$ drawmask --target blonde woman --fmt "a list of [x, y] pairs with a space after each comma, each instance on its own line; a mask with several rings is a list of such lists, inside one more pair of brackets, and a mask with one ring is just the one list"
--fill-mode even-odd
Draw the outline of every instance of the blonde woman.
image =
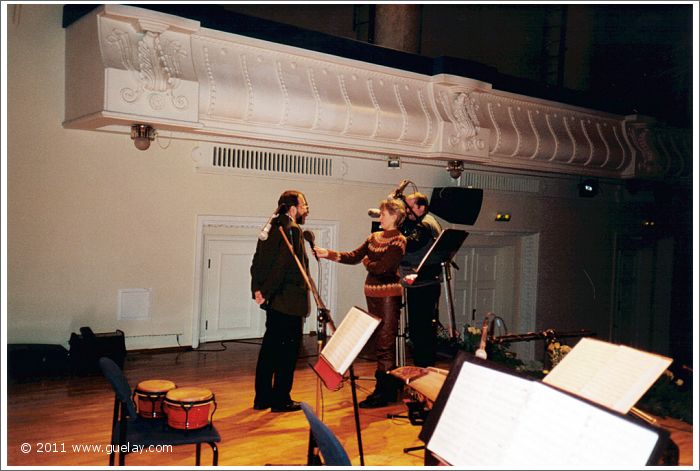
[[364, 293], [366, 297], [368, 311], [382, 320], [373, 336], [377, 359], [376, 382], [375, 391], [358, 405], [363, 408], [371, 408], [382, 407], [396, 401], [400, 382], [387, 373], [396, 366], [395, 345], [403, 293], [398, 271], [399, 265], [404, 255], [406, 246], [406, 238], [399, 232], [398, 228], [405, 218], [406, 210], [404, 204], [396, 199], [387, 199], [381, 202], [379, 220], [382, 230], [371, 234], [360, 247], [351, 252], [339, 252], [318, 247], [313, 248], [318, 257], [345, 264], [357, 264], [362, 262], [367, 270], [367, 275], [364, 285]]

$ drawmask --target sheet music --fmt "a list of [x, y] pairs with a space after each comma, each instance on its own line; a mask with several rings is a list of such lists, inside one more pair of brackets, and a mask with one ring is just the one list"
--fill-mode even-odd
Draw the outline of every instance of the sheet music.
[[462, 366], [437, 426], [426, 447], [453, 465], [474, 466], [482, 466], [493, 464], [495, 457], [500, 457], [511, 438], [519, 412], [526, 399], [529, 382], [513, 376], [466, 362]]
[[508, 467], [522, 465], [524, 456], [527, 456], [527, 461], [545, 467], [553, 467], [558, 469], [596, 467], [604, 466], [605, 468], [645, 466], [659, 437], [655, 432], [555, 390], [537, 382], [533, 382], [531, 393], [519, 419], [511, 445], [505, 451], [501, 465]]
[[374, 331], [380, 322], [380, 319], [370, 315], [356, 307], [351, 308], [322, 351], [321, 354], [334, 369], [341, 374], [345, 373], [371, 336]]
[[529, 380], [465, 361], [462, 365], [434, 431], [427, 445], [428, 449], [452, 465], [459, 467], [472, 467], [493, 466], [520, 469], [524, 467], [550, 468], [615, 467], [642, 466], [648, 461], [658, 439], [658, 433], [536, 381]]
[[672, 362], [669, 358], [624, 346], [584, 337], [542, 381], [578, 395], [622, 413], [627, 413]]

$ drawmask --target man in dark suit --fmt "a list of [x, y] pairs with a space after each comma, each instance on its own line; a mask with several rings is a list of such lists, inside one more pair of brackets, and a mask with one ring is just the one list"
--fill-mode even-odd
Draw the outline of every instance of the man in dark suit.
[[300, 191], [288, 190], [279, 197], [277, 216], [273, 221], [267, 239], [258, 241], [251, 268], [251, 291], [256, 303], [266, 310], [266, 329], [259, 354], [256, 370], [254, 410], [271, 408], [272, 412], [289, 412], [301, 409], [299, 402], [293, 401], [290, 395], [295, 367], [302, 337], [303, 321], [309, 313], [309, 292], [303, 276], [279, 229], [281, 227], [292, 246], [295, 255], [308, 273], [308, 258], [306, 254], [301, 226], [305, 222], [309, 209], [304, 195]]
[[[434, 366], [436, 362], [437, 344], [437, 327], [439, 322], [440, 274], [439, 267], [427, 267], [429, 276], [424, 281], [411, 285], [406, 285], [406, 300], [408, 315], [408, 331], [411, 342], [414, 365], [422, 367]], [[402, 277], [413, 272], [425, 255], [442, 230], [438, 221], [429, 214], [429, 202], [427, 196], [420, 192], [416, 192], [405, 197], [405, 202], [408, 208], [407, 217], [400, 228], [407, 240], [406, 253], [401, 262], [399, 269]]]

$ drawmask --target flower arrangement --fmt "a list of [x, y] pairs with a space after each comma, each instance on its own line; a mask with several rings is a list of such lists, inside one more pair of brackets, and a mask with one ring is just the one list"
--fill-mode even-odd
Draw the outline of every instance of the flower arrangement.
[[469, 325], [465, 325], [464, 332], [463, 339], [464, 337], [463, 349], [470, 353], [474, 353], [478, 348], [480, 344], [481, 338], [481, 329], [477, 327]]
[[547, 355], [549, 360], [550, 368], [554, 368], [571, 350], [571, 347], [563, 343], [556, 339], [552, 339], [547, 342]]
[[[682, 367], [675, 373], [667, 369], [656, 382], [636, 404], [639, 409], [657, 416], [677, 418], [691, 424], [693, 423], [692, 370], [686, 367]], [[511, 351], [508, 343], [497, 343], [487, 342], [486, 350], [489, 360], [503, 364], [534, 378], [541, 379], [553, 369], [573, 348], [557, 339], [554, 331], [548, 331], [545, 337], [546, 347], [546, 360], [549, 364], [549, 369], [542, 369], [542, 363], [534, 368], [530, 364], [526, 365]], [[439, 326], [438, 335], [438, 349], [450, 356], [454, 356], [459, 349], [473, 354], [479, 348], [482, 332], [480, 327], [465, 325], [464, 330], [458, 336], [450, 336], [446, 328]]]
[[636, 406], [641, 409], [657, 416], [677, 418], [691, 424], [693, 423], [693, 407], [692, 388], [691, 384], [692, 380], [692, 373], [688, 374], [685, 379], [680, 375], [685, 371], [678, 372], [675, 374], [670, 370], [666, 370], [638, 402]]

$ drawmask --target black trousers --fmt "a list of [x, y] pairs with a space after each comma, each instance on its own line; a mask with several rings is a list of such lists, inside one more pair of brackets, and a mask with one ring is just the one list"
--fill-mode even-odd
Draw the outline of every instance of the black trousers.
[[255, 382], [255, 403], [281, 406], [291, 402], [290, 392], [292, 388], [294, 372], [299, 353], [303, 328], [303, 317], [288, 315], [268, 308], [266, 315], [266, 328], [257, 362]]
[[422, 367], [434, 366], [436, 361], [437, 339], [437, 329], [439, 313], [438, 309], [440, 293], [440, 283], [425, 286], [406, 288], [408, 319], [408, 332], [412, 347], [412, 354], [414, 365]]

